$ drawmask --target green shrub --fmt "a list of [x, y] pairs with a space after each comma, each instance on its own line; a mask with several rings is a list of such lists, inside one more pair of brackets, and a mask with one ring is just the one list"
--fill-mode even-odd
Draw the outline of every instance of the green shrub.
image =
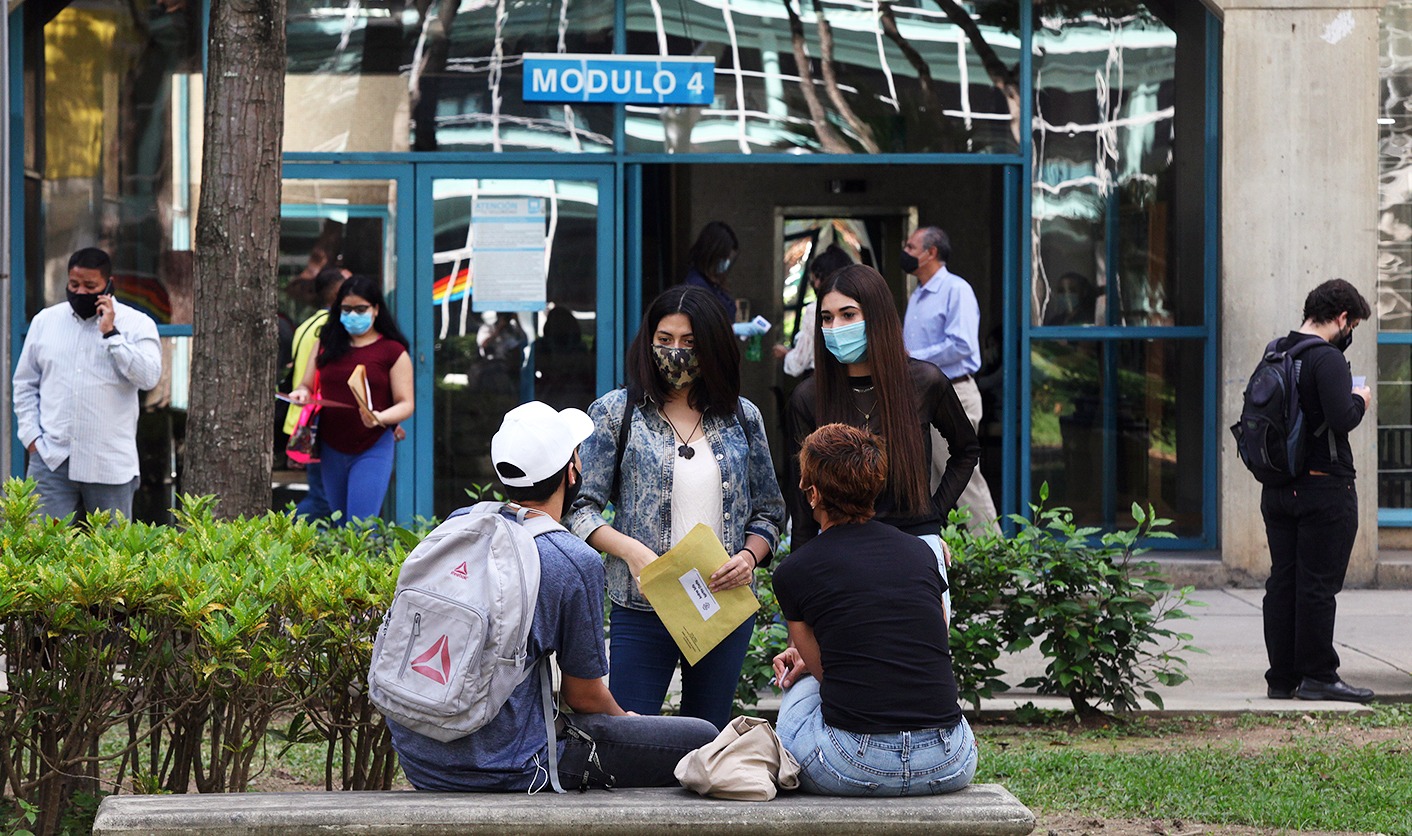
[[[1161, 708], [1162, 702], [1153, 685], [1173, 686], [1186, 681], [1185, 659], [1177, 653], [1201, 652], [1189, 644], [1192, 636], [1167, 627], [1169, 621], [1190, 617], [1183, 608], [1192, 604], [1190, 587], [1177, 589], [1161, 577], [1156, 563], [1134, 559], [1146, 550], [1137, 545], [1146, 540], [1173, 537], [1164, 528], [1171, 523], [1134, 503], [1131, 511], [1136, 525], [1127, 531], [1101, 533], [1101, 529], [1076, 526], [1071, 510], [1031, 505], [1031, 519], [1013, 515], [1015, 533], [1008, 538], [996, 532], [968, 534], [953, 520], [944, 533], [953, 553], [952, 575], [953, 605], [960, 615], [951, 629], [951, 644], [961, 696], [974, 705], [1006, 687], [997, 666], [1002, 653], [1022, 650], [1038, 642], [1047, 664], [1044, 673], [1018, 684], [1042, 693], [1068, 696], [1081, 720], [1103, 715], [1102, 706], [1119, 712], [1138, 708], [1142, 698]], [[1041, 504], [1048, 496], [1047, 485], [1041, 487]]]
[[[395, 765], [385, 724], [369, 702], [363, 683], [371, 646], [405, 552], [420, 539], [420, 532], [382, 523], [325, 530], [278, 512], [230, 521], [215, 520], [211, 498], [182, 497], [172, 527], [100, 520], [79, 529], [39, 517], [30, 482], [7, 481], [0, 507], [0, 652], [6, 656], [7, 689], [0, 694], [0, 791], [35, 813], [34, 831], [44, 836], [58, 831], [68, 810], [82, 816], [104, 792], [129, 788], [139, 792], [242, 791], [266, 761], [264, 749], [273, 719], [289, 713], [295, 729], [315, 729], [327, 745], [326, 783], [330, 789], [390, 787]], [[122, 741], [100, 752], [100, 740], [112, 740]]]

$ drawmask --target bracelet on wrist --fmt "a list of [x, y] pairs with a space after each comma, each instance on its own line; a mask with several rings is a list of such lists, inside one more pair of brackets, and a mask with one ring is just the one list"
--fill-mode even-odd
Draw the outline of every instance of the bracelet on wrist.
[[747, 545], [742, 547], [743, 550], [751, 554], [754, 562], [754, 568], [759, 568], [761, 561], [761, 557], [753, 551], [753, 549]]

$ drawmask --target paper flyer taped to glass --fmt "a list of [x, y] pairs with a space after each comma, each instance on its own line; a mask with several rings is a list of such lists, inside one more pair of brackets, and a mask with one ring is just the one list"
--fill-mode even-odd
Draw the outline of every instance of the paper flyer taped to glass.
[[714, 593], [709, 588], [709, 577], [730, 559], [719, 539], [708, 526], [699, 523], [672, 549], [647, 566], [640, 578], [640, 589], [653, 607], [689, 664], [695, 664], [759, 609], [759, 603], [749, 585]]

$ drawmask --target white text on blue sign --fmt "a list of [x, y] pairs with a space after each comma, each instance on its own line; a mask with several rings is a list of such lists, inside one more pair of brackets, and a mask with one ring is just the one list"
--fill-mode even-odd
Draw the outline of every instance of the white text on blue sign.
[[620, 103], [660, 105], [707, 106], [714, 99], [714, 59], [710, 57], [670, 57], [525, 53], [523, 69], [523, 100], [529, 102], [575, 103]]

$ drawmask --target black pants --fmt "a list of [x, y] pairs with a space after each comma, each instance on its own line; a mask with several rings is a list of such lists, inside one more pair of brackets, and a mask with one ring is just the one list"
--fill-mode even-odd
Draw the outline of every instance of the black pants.
[[1336, 609], [1335, 596], [1342, 588], [1358, 525], [1356, 491], [1351, 477], [1307, 477], [1295, 486], [1263, 488], [1261, 504], [1272, 562], [1263, 603], [1264, 633], [1270, 667], [1265, 676], [1270, 687], [1283, 690], [1297, 687], [1304, 676], [1322, 682], [1336, 681], [1340, 660], [1333, 644]]
[[[587, 771], [591, 788], [600, 786], [605, 772], [614, 777], [614, 786], [620, 788], [678, 786], [673, 770], [683, 756], [715, 739], [718, 730], [709, 722], [698, 718], [671, 716], [610, 716], [598, 714], [585, 714], [565, 718], [592, 739], [592, 743], [560, 733], [560, 738], [567, 741], [558, 765], [561, 783], [565, 789], [579, 789]], [[599, 764], [590, 766], [591, 755], [596, 755]]]

